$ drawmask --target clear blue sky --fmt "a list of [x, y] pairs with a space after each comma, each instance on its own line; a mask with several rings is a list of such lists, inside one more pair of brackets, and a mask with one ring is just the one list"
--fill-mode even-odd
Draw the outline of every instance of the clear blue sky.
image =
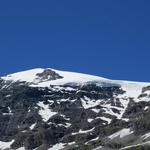
[[48, 0], [28, 0], [24, 1], [20, 0], [4, 0], [0, 2], [0, 75], [33, 68], [38, 67], [50, 67], [58, 69], [92, 74], [115, 79], [121, 79], [143, 81], [150, 81], [150, 0], [100, 0], [52, 0], [54, 1]]

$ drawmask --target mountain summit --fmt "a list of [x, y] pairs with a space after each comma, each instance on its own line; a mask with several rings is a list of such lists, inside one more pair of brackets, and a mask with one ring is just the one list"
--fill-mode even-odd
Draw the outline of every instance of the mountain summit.
[[0, 149], [5, 150], [62, 150], [111, 150], [145, 148], [150, 148], [149, 144], [150, 142], [150, 123], [149, 119], [150, 115], [150, 83], [135, 82], [129, 81], [112, 80], [101, 77], [77, 73], [56, 70], [49, 68], [44, 69], [40, 68], [16, 73], [0, 77]]

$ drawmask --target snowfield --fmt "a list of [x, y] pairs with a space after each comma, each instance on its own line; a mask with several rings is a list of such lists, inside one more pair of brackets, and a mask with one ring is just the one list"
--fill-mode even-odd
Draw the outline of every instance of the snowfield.
[[[93, 83], [97, 84], [97, 86], [103, 86], [120, 85], [126, 92], [126, 96], [132, 97], [136, 97], [140, 94], [143, 87], [150, 85], [150, 83], [138, 82], [127, 81], [117, 80], [112, 80], [105, 78], [97, 76], [90, 75], [79, 73], [69, 72], [65, 71], [61, 71], [49, 68], [44, 69], [42, 68], [36, 68], [38, 69], [27, 70], [29, 71], [24, 71], [16, 73], [1, 77], [3, 79], [7, 81], [17, 82], [18, 81], [23, 81], [31, 84], [30, 85], [30, 86], [41, 87], [48, 87], [51, 85], [55, 85], [74, 84], [78, 85], [82, 84]], [[42, 73], [42, 72], [47, 69], [49, 69], [55, 72], [61, 76], [64, 78], [48, 81], [40, 81], [40, 80], [37, 75], [37, 74]]]

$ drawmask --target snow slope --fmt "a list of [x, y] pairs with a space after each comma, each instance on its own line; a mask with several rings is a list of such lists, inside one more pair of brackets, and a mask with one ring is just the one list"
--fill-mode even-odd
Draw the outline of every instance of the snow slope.
[[[125, 96], [129, 97], [133, 97], [137, 99], [137, 98], [140, 94], [143, 87], [150, 85], [150, 83], [136, 82], [129, 81], [113, 80], [108, 79], [101, 77], [95, 76], [79, 73], [69, 72], [65, 71], [61, 71], [49, 68], [45, 68], [48, 69], [49, 69], [55, 72], [64, 78], [48, 81], [41, 81], [40, 83], [37, 75], [38, 73], [42, 73], [45, 69], [41, 68], [36, 68], [38, 69], [34, 69], [26, 71], [16, 73], [1, 77], [3, 80], [16, 82], [19, 81], [24, 81], [31, 84], [30, 85], [30, 86], [41, 87], [48, 87], [51, 85], [57, 85], [72, 84], [70, 83], [78, 85], [79, 84], [84, 84], [92, 82], [97, 84], [97, 85], [101, 86], [109, 84], [116, 84], [121, 86], [123, 90], [127, 91]], [[137, 101], [139, 101], [138, 99]]]
[[[49, 68], [46, 68], [56, 72], [57, 73], [64, 78], [60, 79], [59, 79], [52, 81], [48, 81], [41, 83], [43, 84], [37, 85], [40, 86], [57, 85], [59, 85], [71, 82], [81, 83], [90, 81], [94, 81], [98, 80], [99, 82], [99, 80], [106, 81], [107, 79], [100, 77], [89, 75], [78, 73], [69, 72], [65, 71], [60, 71]], [[36, 82], [37, 80], [37, 76], [35, 76], [39, 73], [41, 73], [46, 69], [39, 68], [38, 69], [34, 69], [26, 71], [16, 73], [12, 74], [2, 77], [2, 79], [7, 80], [11, 80], [16, 82], [17, 81], [23, 81], [27, 82], [38, 83]]]

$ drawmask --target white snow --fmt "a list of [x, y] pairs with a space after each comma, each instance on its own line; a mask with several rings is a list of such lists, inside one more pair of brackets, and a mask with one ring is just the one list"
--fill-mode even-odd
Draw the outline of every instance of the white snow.
[[81, 99], [82, 105], [84, 108], [84, 109], [88, 109], [96, 106], [100, 104], [101, 100], [94, 100], [93, 98], [93, 100], [85, 96], [84, 95], [84, 99]]
[[54, 88], [58, 90], [73, 91], [75, 91], [75, 89], [70, 87], [66, 87], [56, 86]]
[[50, 105], [54, 104], [54, 101], [53, 100], [49, 100], [47, 101], [51, 104]]
[[25, 150], [25, 148], [23, 147], [21, 147], [17, 149], [15, 150]]
[[63, 124], [57, 124], [57, 126], [63, 126], [67, 128], [68, 128], [72, 125], [69, 123], [65, 123], [65, 125]]
[[143, 109], [146, 110], [150, 107], [148, 106], [147, 106]]
[[71, 135], [76, 135], [80, 133], [78, 132], [75, 132], [71, 133]]
[[[144, 101], [150, 101], [149, 97], [148, 99], [146, 99], [138, 98], [142, 91], [142, 88], [149, 85], [147, 84], [150, 84], [150, 83], [130, 82], [132, 81], [120, 81], [116, 80], [115, 82], [115, 80], [113, 81], [117, 84], [120, 84], [122, 89], [127, 92], [123, 93], [125, 94], [121, 94], [114, 97], [117, 99], [119, 99], [120, 103], [121, 103], [122, 107], [119, 107], [111, 106], [111, 104], [105, 104], [101, 105], [105, 111], [106, 114], [110, 114], [111, 115], [116, 116], [117, 119], [121, 119], [126, 120], [123, 117], [123, 115], [125, 112], [127, 108], [130, 101], [130, 97], [131, 99], [132, 97], [135, 102]], [[119, 113], [115, 113], [111, 110], [114, 108], [116, 109], [120, 112]], [[127, 119], [126, 121], [128, 121]]]
[[141, 137], [144, 139], [146, 139], [150, 137], [150, 132], [145, 134]]
[[94, 109], [90, 109], [96, 113], [99, 113], [100, 111], [100, 109], [92, 108]]
[[139, 98], [137, 102], [142, 101], [149, 102], [150, 100], [150, 98], [146, 96], [147, 97], [143, 97]]
[[59, 143], [57, 144], [56, 144], [52, 147], [47, 150], [60, 150], [64, 148], [64, 144], [63, 143]]
[[99, 150], [103, 147], [101, 146], [97, 146], [99, 147], [92, 149], [95, 150]]
[[63, 102], [71, 101], [68, 99], [60, 99], [56, 101], [60, 103]]
[[3, 113], [3, 115], [13, 115], [12, 111], [11, 111], [10, 107], [8, 107], [8, 111], [10, 112], [6, 113]]
[[104, 110], [106, 114], [111, 114], [109, 115], [115, 116], [119, 119], [121, 119], [121, 115], [117, 113], [114, 113], [112, 110], [113, 107], [109, 104], [105, 105], [102, 106], [104, 107], [103, 110]]
[[4, 117], [6, 115], [13, 115], [13, 113], [3, 113]]
[[47, 150], [61, 150], [65, 148], [65, 145], [71, 145], [75, 144], [75, 142], [72, 142], [68, 143], [58, 143], [53, 146]]
[[80, 128], [79, 132], [75, 132], [71, 134], [73, 135], [82, 134], [92, 132], [95, 128], [94, 126], [94, 128], [87, 130], [81, 130]]
[[150, 89], [149, 91], [145, 91], [144, 94], [150, 95]]
[[7, 148], [11, 148], [10, 147], [14, 141], [13, 139], [12, 141], [8, 142], [4, 142], [0, 141], [0, 149], [2, 149], [2, 150]]
[[[138, 102], [137, 98], [141, 93], [143, 87], [150, 85], [150, 83], [138, 82], [127, 81], [119, 80], [112, 80], [101, 77], [86, 74], [70, 72], [65, 71], [61, 71], [50, 68], [37, 68], [35, 69], [29, 70], [16, 73], [1, 77], [2, 79], [7, 80], [11, 80], [15, 82], [18, 81], [23, 81], [31, 83], [35, 83], [31, 86], [46, 87], [50, 85], [63, 85], [68, 83], [83, 84], [84, 84], [91, 81], [95, 83], [99, 86], [104, 85], [110, 85], [112, 84], [119, 85], [127, 92], [125, 93], [127, 97], [134, 97]], [[39, 80], [37, 76], [38, 73], [42, 73], [45, 69], [50, 69], [58, 74], [63, 77], [63, 78], [55, 80], [39, 82]], [[150, 92], [150, 91], [145, 91], [145, 93], [149, 94]], [[70, 90], [74, 90], [71, 88], [67, 89]]]
[[8, 75], [4, 77], [1, 78], [5, 80], [19, 81], [34, 82], [36, 83], [36, 78], [37, 78], [36, 74], [39, 73], [41, 73], [45, 70], [41, 68], [36, 68], [38, 69], [34, 69], [20, 72]]
[[67, 145], [73, 145], [77, 142], [69, 142], [71, 143], [67, 143]]
[[99, 118], [103, 120], [108, 122], [108, 124], [110, 124], [112, 119], [104, 117], [98, 117], [95, 119]]
[[131, 119], [127, 118], [122, 118], [122, 121], [123, 119], [126, 123], [127, 122]]
[[85, 143], [86, 144], [90, 143], [91, 142], [96, 141], [100, 138], [99, 137], [95, 137], [97, 138], [92, 139]]
[[[128, 106], [130, 100], [129, 97], [126, 96], [126, 92], [125, 94], [123, 94], [115, 96], [115, 98], [119, 100], [121, 105], [121, 107], [113, 106], [112, 107], [111, 103], [100, 105], [104, 108], [102, 109], [105, 110], [105, 113], [113, 116], [116, 116], [117, 119], [122, 119], [123, 115], [124, 114], [126, 109]], [[119, 112], [120, 113], [113, 112], [112, 108], [113, 109], [117, 109]]]
[[9, 94], [4, 97], [10, 97], [12, 95]]
[[26, 133], [27, 131], [28, 130], [24, 130], [20, 132]]
[[48, 121], [51, 116], [52, 118], [52, 116], [57, 114], [57, 112], [52, 112], [50, 108], [49, 109], [49, 105], [46, 105], [42, 102], [38, 102], [37, 104], [40, 108], [39, 113], [43, 119], [43, 121], [47, 122]]
[[67, 128], [71, 126], [73, 124], [68, 123], [64, 123], [66, 124], [65, 127]]
[[148, 141], [146, 142], [134, 145], [132, 145], [121, 148], [121, 150], [123, 150], [134, 147], [142, 145], [150, 144], [150, 141]]
[[117, 82], [116, 83], [120, 84], [124, 91], [125, 90], [126, 91], [125, 96], [129, 97], [138, 98], [138, 97], [141, 93], [143, 87], [150, 85], [150, 83], [139, 82], [125, 81], [113, 80]]
[[[52, 70], [59, 74], [59, 75], [63, 77], [62, 79], [52, 80], [54, 81], [50, 81], [48, 82], [52, 85], [63, 85], [67, 83], [80, 83], [78, 84], [84, 83], [90, 81], [95, 81], [99, 80], [104, 81], [108, 79], [106, 79], [101, 77], [89, 75], [80, 73], [69, 72], [65, 71], [61, 71], [49, 68]], [[44, 86], [45, 84], [46, 83], [42, 83], [41, 86]]]
[[66, 120], [69, 121], [71, 119], [69, 118], [68, 118], [64, 115], [62, 114], [58, 114], [61, 116]]
[[109, 136], [108, 137], [108, 138], [113, 139], [117, 137], [123, 138], [124, 137], [133, 133], [134, 132], [129, 129], [129, 128], [125, 128]]
[[69, 83], [78, 83], [80, 84], [91, 81], [104, 81], [108, 79], [106, 79], [101, 77], [95, 76], [79, 73], [69, 72], [65, 71], [61, 71], [49, 68], [46, 68], [49, 69], [50, 69], [54, 71], [59, 74], [59, 75], [63, 77], [62, 79], [59, 79], [51, 81], [47, 81], [39, 83], [39, 81], [36, 75], [39, 73], [42, 73], [45, 69], [41, 68], [36, 68], [38, 69], [34, 69], [26, 71], [16, 73], [12, 74], [2, 77], [2, 79], [7, 80], [11, 80], [15, 82], [16, 81], [23, 81], [31, 83], [35, 83], [36, 85], [33, 84], [32, 86], [45, 87], [49, 86], [50, 85], [63, 85]]
[[56, 104], [61, 104], [63, 102], [67, 102], [72, 103], [76, 101], [78, 99], [73, 100], [67, 99], [59, 99], [55, 101], [58, 103]]
[[90, 123], [95, 119], [90, 118], [86, 120], [89, 122]]
[[[43, 87], [51, 85], [63, 85], [67, 83], [79, 83], [79, 84], [88, 82], [93, 81], [99, 85], [103, 82], [103, 84], [116, 84], [120, 85], [125, 89], [123, 90], [127, 90], [127, 95], [133, 97], [137, 97], [141, 92], [142, 87], [150, 85], [150, 83], [138, 82], [127, 81], [119, 80], [112, 80], [101, 77], [91, 75], [80, 73], [69, 72], [65, 71], [61, 71], [50, 68], [35, 68], [37, 69], [33, 69], [16, 73], [1, 77], [2, 79], [6, 80], [19, 81], [23, 81], [31, 83], [32, 82], [38, 84], [34, 86], [36, 86]], [[39, 82], [37, 76], [35, 76], [39, 73], [41, 73], [46, 69], [50, 69], [58, 74], [64, 78], [55, 80], [50, 81], [46, 81], [41, 83], [37, 83]], [[73, 90], [72, 88], [68, 90]]]
[[36, 123], [35, 123], [31, 125], [30, 128], [32, 131], [36, 125]]
[[140, 97], [138, 101], [146, 101], [146, 102], [150, 101], [150, 91], [146, 91], [142, 94], [148, 94], [146, 96], [142, 97]]
[[115, 82], [121, 85], [122, 89], [126, 91], [127, 92], [123, 95], [127, 98], [133, 98], [134, 101], [138, 103], [138, 102], [143, 101], [150, 101], [150, 100], [148, 97], [147, 100], [144, 96], [144, 98], [138, 98], [139, 96], [142, 92], [143, 87], [146, 87], [150, 85], [150, 83], [146, 82], [148, 83], [144, 82], [139, 82], [125, 81], [114, 80]]
[[89, 133], [87, 132], [92, 132], [95, 128], [95, 127], [89, 130], [81, 130], [80, 128], [79, 132], [80, 134]]

